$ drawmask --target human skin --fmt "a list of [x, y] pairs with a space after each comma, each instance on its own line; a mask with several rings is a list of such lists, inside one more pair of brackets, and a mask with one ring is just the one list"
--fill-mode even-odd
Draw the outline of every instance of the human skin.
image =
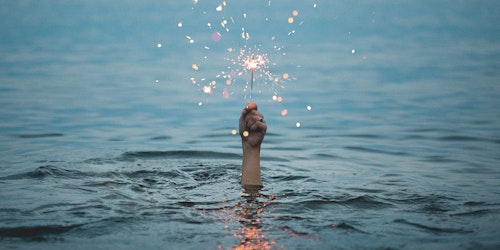
[[247, 191], [254, 191], [262, 188], [260, 169], [260, 155], [261, 145], [267, 130], [267, 125], [262, 114], [258, 111], [257, 104], [250, 101], [242, 111], [239, 121], [239, 131], [242, 141], [242, 146], [243, 156], [242, 161], [241, 184]]

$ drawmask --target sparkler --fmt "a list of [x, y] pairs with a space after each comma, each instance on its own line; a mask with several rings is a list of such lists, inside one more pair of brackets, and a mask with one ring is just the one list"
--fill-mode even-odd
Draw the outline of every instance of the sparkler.
[[[261, 87], [270, 88], [273, 94], [273, 101], [281, 102], [282, 98], [278, 94], [278, 88], [285, 88], [284, 82], [297, 79], [293, 77], [290, 77], [288, 73], [283, 73], [277, 74], [270, 69], [278, 64], [279, 58], [287, 56], [284, 45], [280, 44], [279, 34], [267, 34], [266, 37], [271, 39], [272, 47], [261, 45], [257, 39], [257, 45], [249, 46], [252, 29], [259, 30], [257, 26], [262, 16], [258, 15], [248, 15], [245, 11], [242, 17], [236, 15], [227, 9], [228, 2], [223, 0], [215, 9], [216, 13], [212, 21], [211, 15], [207, 15], [208, 11], [202, 7], [198, 7], [198, 0], [192, 0], [195, 6], [192, 9], [194, 14], [200, 14], [210, 18], [206, 24], [206, 26], [209, 30], [211, 40], [196, 37], [196, 41], [210, 41], [210, 43], [219, 43], [218, 47], [230, 44], [234, 46], [232, 41], [236, 38], [240, 38], [244, 40], [245, 44], [239, 50], [232, 47], [226, 47], [228, 54], [223, 59], [231, 64], [214, 76], [201, 75], [203, 67], [209, 65], [210, 55], [213, 59], [220, 54], [213, 50], [207, 43], [200, 46], [195, 46], [195, 37], [188, 33], [184, 35], [193, 48], [204, 48], [204, 53], [203, 62], [192, 64], [192, 69], [198, 72], [199, 77], [191, 77], [191, 82], [195, 85], [206, 95], [211, 95], [219, 91], [220, 82], [224, 82], [221, 93], [224, 98], [229, 98], [234, 93], [229, 90], [240, 85], [232, 84], [239, 82], [238, 78], [242, 77], [247, 78], [250, 74], [250, 81], [246, 81], [242, 92], [246, 92], [245, 99], [249, 96], [250, 101], [253, 102], [253, 85], [256, 84], [257, 93], [261, 93]], [[301, 24], [298, 10], [294, 10], [290, 15], [281, 17], [289, 22], [291, 30], [288, 34], [288, 37], [295, 33], [295, 28]], [[182, 20], [177, 23], [177, 27], [182, 29], [186, 28]], [[235, 27], [240, 25], [240, 21], [249, 26], [244, 26], [239, 29]], [[252, 44], [255, 38], [260, 38], [264, 36], [252, 36]], [[271, 19], [265, 17], [266, 24]], [[267, 7], [271, 9], [270, 0]], [[269, 58], [267, 52], [271, 53]], [[220, 27], [215, 24], [220, 23]]]
[[255, 69], [260, 69], [261, 67], [265, 67], [265, 62], [266, 64], [267, 60], [263, 55], [257, 55], [257, 58], [253, 53], [250, 58], [250, 56], [245, 59], [243, 63], [243, 66], [247, 68], [247, 69], [251, 71], [250, 90], [250, 100], [252, 103], [253, 99], [253, 93], [254, 75]]

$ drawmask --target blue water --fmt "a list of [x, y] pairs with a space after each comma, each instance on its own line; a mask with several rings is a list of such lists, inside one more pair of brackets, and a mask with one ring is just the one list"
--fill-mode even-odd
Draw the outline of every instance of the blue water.
[[[315, 1], [227, 1], [221, 12], [215, 10], [221, 2], [200, 0], [172, 2], [136, 1], [103, 2], [99, 1], [1, 1], [0, 14], [0, 248], [13, 249], [228, 249], [242, 246], [277, 249], [499, 249], [500, 243], [500, 29], [497, 23], [500, 7], [496, 1]], [[266, 52], [274, 64], [268, 69], [278, 75], [288, 73], [291, 78], [276, 85], [257, 78], [253, 96], [268, 123], [268, 132], [262, 146], [262, 170], [264, 189], [255, 197], [243, 193], [239, 185], [241, 146], [239, 137], [231, 134], [249, 97], [246, 73], [229, 85], [216, 75], [235, 67], [227, 59], [235, 56], [226, 50], [246, 47]], [[204, 94], [200, 87], [217, 80], [213, 94]], [[221, 32], [220, 42], [209, 39], [214, 31]], [[294, 10], [300, 11], [291, 25], [287, 21]], [[242, 26], [252, 39], [241, 39]], [[224, 99], [222, 89], [226, 86], [232, 95]], [[283, 102], [274, 102], [271, 97], [276, 94], [283, 97]], [[229, 32], [222, 28], [221, 21], [228, 20]], [[283, 109], [289, 110], [286, 116], [279, 115]]]

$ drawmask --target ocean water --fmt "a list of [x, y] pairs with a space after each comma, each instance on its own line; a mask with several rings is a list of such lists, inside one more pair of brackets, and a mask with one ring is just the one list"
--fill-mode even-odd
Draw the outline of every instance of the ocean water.
[[[498, 249], [500, 245], [500, 29], [497, 24], [500, 6], [496, 1], [326, 1], [207, 1], [166, 2], [146, 1], [0, 1], [0, 249], [223, 249], [242, 248], [267, 249]], [[233, 135], [241, 110], [250, 99], [250, 93], [268, 122], [268, 132], [262, 146], [262, 174], [264, 187], [258, 195], [244, 194], [240, 186], [241, 143], [238, 135]], [[249, 75], [236, 59], [240, 49], [268, 56], [269, 62], [256, 78], [253, 91], [248, 88]], [[203, 86], [211, 86], [212, 93], [203, 93]], [[273, 96], [284, 98], [282, 102], [273, 100]]]

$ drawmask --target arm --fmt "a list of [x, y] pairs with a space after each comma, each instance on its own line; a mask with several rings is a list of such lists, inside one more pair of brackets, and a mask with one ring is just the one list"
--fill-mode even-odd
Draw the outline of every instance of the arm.
[[239, 122], [239, 130], [242, 140], [243, 159], [242, 160], [241, 185], [246, 189], [258, 189], [262, 188], [262, 185], [260, 171], [260, 154], [261, 144], [267, 130], [267, 125], [263, 119], [263, 115], [257, 110], [257, 104], [249, 102], [243, 110]]

